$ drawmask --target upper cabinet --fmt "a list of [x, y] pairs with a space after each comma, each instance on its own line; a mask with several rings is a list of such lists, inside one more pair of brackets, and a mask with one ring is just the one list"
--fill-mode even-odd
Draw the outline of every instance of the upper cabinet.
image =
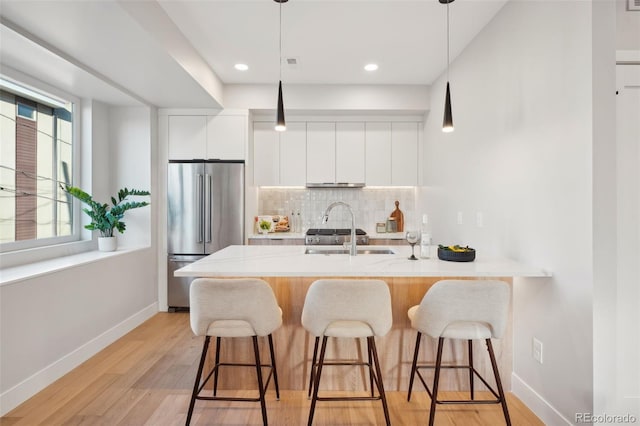
[[335, 147], [336, 135], [336, 124], [332, 122], [307, 122], [307, 144], [306, 167], [306, 183], [320, 183], [335, 182], [336, 146]]
[[391, 125], [391, 144], [392, 148], [391, 159], [391, 185], [404, 186], [412, 186], [418, 184], [418, 142], [419, 138], [418, 123], [414, 122], [393, 122]]
[[254, 122], [253, 127], [253, 162], [254, 184], [268, 186], [280, 185], [279, 176], [280, 149], [279, 144], [279, 132], [274, 131], [274, 126], [272, 122]]
[[307, 122], [287, 123], [287, 130], [283, 132], [275, 132], [272, 122], [255, 122], [253, 143], [254, 161], [254, 184], [266, 186], [303, 186], [308, 183], [364, 183], [369, 186], [414, 186], [418, 184], [419, 142], [419, 122], [345, 122], [316, 122]]
[[248, 120], [247, 115], [233, 115], [222, 112], [216, 115], [169, 115], [168, 120], [168, 151], [170, 160], [211, 159], [236, 160], [244, 160], [247, 137]]
[[361, 122], [307, 122], [307, 160], [306, 183], [334, 183], [338, 182], [349, 183], [363, 183], [365, 179], [365, 124]]
[[338, 122], [336, 125], [336, 165], [335, 182], [360, 183], [365, 183], [365, 123], [361, 122]]
[[288, 122], [286, 132], [275, 132], [273, 122], [254, 122], [253, 129], [254, 133], [253, 142], [254, 185], [261, 186], [304, 186], [306, 182], [305, 166], [306, 160], [306, 122]]
[[247, 137], [247, 132], [248, 122], [246, 116], [234, 115], [216, 115], [208, 117], [207, 126], [207, 158], [212, 158], [232, 160], [245, 159], [245, 148]]
[[169, 142], [169, 159], [181, 160], [196, 159], [206, 159], [207, 121], [207, 116], [169, 116], [168, 120]]
[[419, 128], [417, 122], [367, 122], [366, 127], [366, 185], [373, 186], [414, 186], [418, 184], [418, 160]]
[[365, 132], [366, 147], [365, 158], [366, 172], [365, 170], [366, 179], [365, 181], [366, 185], [375, 186], [391, 185], [391, 160], [392, 148], [391, 122], [367, 122]]
[[304, 186], [306, 183], [306, 149], [307, 131], [305, 122], [288, 122], [286, 132], [278, 132], [280, 135], [280, 150], [279, 157], [280, 179], [280, 185], [289, 186]]

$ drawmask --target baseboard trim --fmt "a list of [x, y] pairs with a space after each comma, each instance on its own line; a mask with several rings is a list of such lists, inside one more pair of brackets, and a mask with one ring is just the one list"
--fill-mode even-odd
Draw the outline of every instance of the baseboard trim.
[[516, 374], [512, 372], [512, 393], [516, 396], [538, 417], [547, 425], [566, 425], [570, 426], [574, 424], [568, 420], [547, 401], [525, 382]]
[[153, 316], [158, 312], [158, 303], [154, 302], [90, 341], [74, 350], [48, 366], [44, 368], [0, 395], [0, 416], [3, 416], [34, 395], [93, 356], [100, 351]]

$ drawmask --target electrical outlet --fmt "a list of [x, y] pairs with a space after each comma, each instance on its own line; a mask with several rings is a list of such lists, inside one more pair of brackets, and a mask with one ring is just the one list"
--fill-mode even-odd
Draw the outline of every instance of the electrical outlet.
[[542, 342], [535, 338], [533, 338], [532, 351], [532, 356], [535, 360], [541, 364], [543, 364], [543, 346]]
[[460, 210], [458, 213], [457, 211], [457, 223], [458, 225], [462, 225], [463, 223], [463, 214]]
[[479, 211], [480, 212], [476, 212], [476, 221], [477, 227], [482, 228], [483, 226], [483, 213]]

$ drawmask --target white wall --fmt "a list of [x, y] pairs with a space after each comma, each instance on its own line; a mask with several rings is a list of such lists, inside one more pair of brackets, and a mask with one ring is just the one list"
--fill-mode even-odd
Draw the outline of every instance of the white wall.
[[[125, 161], [114, 161], [110, 172], [113, 178], [109, 179], [109, 195], [117, 198], [117, 191], [124, 188], [150, 191], [151, 187], [151, 119], [149, 107], [110, 107], [109, 112], [110, 138], [109, 145], [112, 157], [121, 159]], [[126, 231], [122, 234], [115, 232], [119, 245], [125, 247], [145, 245], [151, 244], [151, 206], [127, 211], [125, 214], [124, 221], [127, 227]], [[149, 197], [133, 197], [129, 200], [144, 201], [152, 201]]]
[[[401, 113], [420, 112], [427, 110], [429, 105], [430, 91], [428, 86], [420, 85], [292, 85], [283, 84], [283, 100], [287, 111], [329, 111], [334, 112], [347, 111], [351, 112], [358, 111], [366, 112], [371, 111], [396, 111]], [[272, 110], [275, 117], [275, 102], [277, 98], [277, 85], [238, 85], [225, 85], [224, 97], [225, 101], [225, 108], [235, 108], [257, 110]]]
[[0, 416], [4, 414], [90, 357], [157, 312], [155, 274], [155, 252], [152, 247], [99, 260], [0, 287], [0, 344], [1, 348], [0, 371]]
[[[158, 309], [157, 260], [155, 231], [157, 218], [152, 206], [140, 210], [140, 216], [125, 215], [129, 227], [121, 242], [130, 249], [103, 255], [96, 253], [88, 260], [41, 275], [38, 264], [33, 264], [34, 272], [31, 277], [2, 283], [0, 289], [0, 416], [4, 414], [90, 357], [156, 313]], [[83, 106], [85, 125], [90, 124], [90, 130], [83, 131], [83, 136], [90, 138], [93, 146], [84, 150], [81, 157], [92, 162], [91, 174], [84, 166], [85, 178], [81, 183], [98, 199], [105, 199], [121, 186], [148, 188], [154, 195], [156, 180], [152, 176], [157, 167], [151, 165], [156, 155], [156, 133], [150, 130], [152, 125], [157, 127], [154, 110], [147, 108], [114, 108], [87, 99]]]
[[[441, 79], [431, 87], [431, 111], [425, 125], [425, 142], [423, 205], [430, 214], [435, 243], [467, 243], [486, 253], [505, 255], [551, 271], [551, 279], [515, 279], [514, 284], [514, 390], [548, 425], [574, 421], [574, 412], [592, 412], [592, 251], [592, 62], [591, 2], [509, 2], [452, 65], [450, 76], [455, 133], [441, 133], [445, 81]], [[533, 336], [544, 344], [544, 364], [537, 364], [530, 355]], [[483, 212], [483, 227], [476, 226], [476, 212]], [[463, 225], [457, 225], [457, 212], [463, 213]]]

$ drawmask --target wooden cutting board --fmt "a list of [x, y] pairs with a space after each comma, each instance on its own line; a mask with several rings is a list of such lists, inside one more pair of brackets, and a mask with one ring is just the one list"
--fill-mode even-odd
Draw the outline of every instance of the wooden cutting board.
[[399, 201], [395, 201], [395, 203], [396, 209], [390, 214], [390, 218], [395, 218], [397, 226], [397, 232], [404, 232], [404, 219], [402, 211], [399, 208]]

